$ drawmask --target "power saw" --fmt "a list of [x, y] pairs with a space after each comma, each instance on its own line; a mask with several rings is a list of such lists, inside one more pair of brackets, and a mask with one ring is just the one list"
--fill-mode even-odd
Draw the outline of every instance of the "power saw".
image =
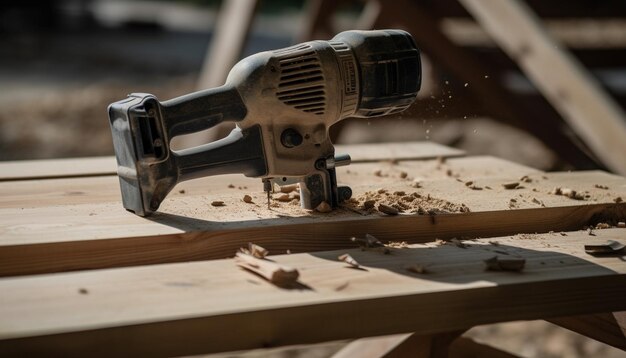
[[[336, 166], [350, 164], [350, 156], [336, 154], [329, 136], [329, 127], [340, 120], [350, 117], [370, 118], [401, 112], [414, 102], [421, 83], [421, 65], [419, 51], [409, 33], [399, 30], [343, 31], [329, 41], [311, 41], [282, 49], [254, 54], [238, 62], [231, 70], [224, 85], [161, 102], [151, 94], [135, 93], [109, 106], [108, 110], [124, 207], [138, 215], [145, 216], [155, 212], [169, 192], [180, 182], [200, 177], [238, 173], [262, 179], [268, 197], [274, 185], [299, 183], [301, 206], [306, 209], [314, 209], [323, 202], [335, 207], [352, 196], [350, 187], [337, 185]], [[170, 148], [171, 138], [208, 129], [224, 121], [235, 122], [236, 126], [224, 139], [177, 151]]]

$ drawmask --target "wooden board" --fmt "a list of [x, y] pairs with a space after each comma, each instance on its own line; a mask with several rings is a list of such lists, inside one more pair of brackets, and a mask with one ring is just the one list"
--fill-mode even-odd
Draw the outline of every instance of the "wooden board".
[[[613, 202], [616, 197], [626, 198], [626, 179], [601, 172], [530, 174], [533, 182], [524, 184], [524, 189], [506, 190], [501, 185], [520, 178], [484, 177], [466, 176], [462, 179], [448, 176], [444, 165], [437, 169], [445, 173], [445, 178], [424, 179], [420, 188], [413, 188], [410, 178], [422, 172], [409, 172], [407, 179], [401, 179], [387, 167], [384, 172], [388, 177], [374, 175], [368, 170], [364, 173], [346, 171], [342, 178], [352, 186], [356, 197], [383, 186], [391, 192], [400, 191], [413, 192], [467, 206], [472, 212], [431, 215], [403, 215], [391, 217], [374, 214], [363, 216], [349, 210], [339, 210], [327, 215], [301, 210], [296, 203], [284, 203], [270, 210], [266, 206], [263, 191], [250, 192], [255, 204], [242, 203], [243, 191], [237, 189], [197, 192], [172, 197], [163, 203], [161, 212], [147, 219], [125, 212], [118, 201], [25, 207], [7, 207], [0, 209], [0, 276], [222, 258], [231, 256], [237, 248], [252, 240], [276, 252], [300, 252], [336, 249], [349, 246], [348, 237], [370, 233], [384, 240], [405, 240], [416, 242], [464, 236], [474, 237], [512, 234], [520, 232], [542, 232], [577, 229], [594, 222], [626, 220], [626, 204]], [[589, 200], [580, 201], [548, 193], [556, 186], [589, 192]], [[484, 190], [471, 190], [463, 181], [473, 180]], [[223, 200], [226, 207], [210, 207], [212, 200]], [[594, 188], [595, 184], [607, 185], [609, 190]], [[517, 201], [512, 207], [511, 198]]]
[[607, 93], [598, 80], [577, 61], [575, 57], [556, 41], [543, 27], [540, 20], [528, 5], [519, 0], [460, 0], [460, 2], [475, 19], [491, 36], [510, 57], [514, 59], [526, 76], [532, 80], [535, 86], [561, 115], [574, 131], [610, 170], [626, 176], [626, 160], [622, 157], [626, 150], [626, 115], [618, 103]]
[[0, 181], [59, 178], [83, 177], [109, 175], [116, 175], [117, 165], [114, 157], [110, 156], [101, 157], [74, 158], [19, 161], [8, 161], [0, 162]]
[[[75, 158], [25, 161], [10, 161], [0, 162], [0, 181], [6, 181], [36, 179], [65, 178], [110, 175], [115, 175], [117, 171], [117, 166], [114, 156], [102, 157]], [[464, 151], [448, 147], [432, 142], [408, 142], [406, 143], [387, 143], [340, 145], [336, 145], [336, 152], [351, 154], [353, 162], [360, 162], [397, 159], [396, 160], [430, 159], [441, 157], [446, 158], [464, 156]]]
[[[237, 268], [233, 260], [217, 260], [0, 279], [0, 353], [13, 356], [38, 354], [106, 356], [121, 355], [149, 355], [170, 356], [246, 349], [410, 332], [425, 334], [465, 329], [471, 326], [509, 320], [523, 320], [621, 310], [626, 309], [626, 262], [616, 257], [595, 257], [584, 254], [583, 244], [602, 243], [609, 239], [626, 241], [626, 229], [597, 230], [594, 237], [583, 231], [561, 234], [527, 235], [465, 241], [467, 248], [433, 242], [412, 246], [408, 249], [394, 249], [390, 255], [356, 249], [326, 252], [272, 256], [274, 261], [300, 270], [300, 286], [292, 289], [278, 288], [250, 273]], [[522, 273], [484, 271], [483, 260], [496, 255], [525, 257], [527, 265]], [[347, 251], [364, 266], [362, 270], [347, 268], [336, 256]], [[429, 265], [430, 274], [413, 274], [404, 269], [405, 265], [414, 263]]]

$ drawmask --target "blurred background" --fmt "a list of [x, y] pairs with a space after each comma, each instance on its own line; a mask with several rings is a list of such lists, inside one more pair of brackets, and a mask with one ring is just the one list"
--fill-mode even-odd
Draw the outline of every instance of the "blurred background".
[[[357, 28], [400, 27], [412, 33], [424, 54], [424, 80], [419, 99], [411, 109], [399, 116], [368, 121], [345, 121], [333, 131], [335, 141], [345, 143], [420, 140], [430, 140], [467, 150], [469, 154], [491, 154], [546, 170], [607, 168], [606, 154], [589, 147], [589, 139], [568, 121], [558, 104], [542, 95], [541, 84], [529, 78], [511, 53], [504, 50], [457, 0], [405, 0], [392, 3], [373, 1], [274, 0], [120, 1], [85, 0], [51, 1], [3, 1], [0, 5], [0, 113], [0, 160], [106, 155], [113, 154], [106, 112], [107, 104], [124, 98], [129, 92], [149, 92], [163, 100], [222, 83], [233, 62], [242, 57], [259, 51], [278, 48], [309, 39], [328, 39], [339, 31]], [[626, 2], [618, 0], [578, 1], [551, 1], [530, 0], [523, 2], [568, 56], [582, 64], [581, 68], [597, 82], [596, 87], [622, 111], [626, 101]], [[611, 154], [623, 158], [624, 152]]]
[[[486, 12], [461, 0], [336, 1], [318, 0], [189, 0], [185, 1], [24, 0], [0, 2], [0, 160], [113, 155], [106, 108], [132, 92], [149, 92], [164, 100], [202, 89], [220, 85], [234, 62], [250, 54], [313, 39], [329, 39], [338, 32], [349, 29], [402, 28], [412, 33], [423, 52], [423, 85], [417, 102], [404, 114], [372, 120], [346, 120], [331, 130], [336, 142], [347, 143], [426, 140], [463, 149], [471, 155], [489, 154], [544, 170], [603, 169], [624, 174], [626, 137], [614, 137], [626, 128], [623, 113], [626, 103], [626, 2], [619, 0], [533, 0], [521, 1], [520, 17], [528, 19], [544, 38], [539, 42], [524, 38], [525, 29], [491, 27]], [[520, 355], [531, 357], [594, 356], [621, 357], [621, 352], [541, 321], [477, 327], [468, 334]], [[309, 348], [285, 349], [272, 353], [276, 356], [327, 356], [346, 343], [334, 343]], [[573, 65], [571, 75], [558, 75], [561, 65], [557, 58]], [[589, 105], [581, 109], [576, 97], [592, 91]], [[599, 108], [597, 115], [588, 108]]]

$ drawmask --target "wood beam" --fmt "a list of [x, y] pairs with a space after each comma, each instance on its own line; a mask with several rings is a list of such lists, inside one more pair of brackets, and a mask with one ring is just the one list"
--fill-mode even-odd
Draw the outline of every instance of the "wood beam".
[[459, 0], [481, 25], [510, 57], [514, 58], [524, 72], [557, 110], [576, 133], [602, 161], [608, 167], [617, 173], [626, 174], [626, 162], [621, 154], [626, 152], [626, 116], [619, 106], [605, 92], [594, 78], [559, 44], [543, 28], [539, 19], [528, 6], [517, 0]]
[[575, 332], [626, 351], [626, 311], [620, 312], [604, 313], [598, 314], [577, 316], [559, 317], [547, 320], [552, 323], [568, 329]]
[[[0, 279], [0, 351], [8, 355], [31, 355], [35, 354], [109, 356], [122, 354], [169, 356], [238, 350], [413, 332], [422, 335], [453, 331], [476, 325], [513, 320], [523, 320], [624, 310], [626, 306], [626, 263], [613, 257], [593, 257], [584, 253], [583, 244], [604, 242], [608, 239], [626, 240], [626, 229], [604, 229], [590, 237], [586, 231], [568, 232], [565, 236], [549, 234], [526, 237], [503, 237], [465, 241], [465, 249], [452, 244], [441, 245], [433, 242], [404, 249], [393, 249], [391, 254], [355, 249], [326, 252], [270, 256], [273, 261], [299, 269], [301, 286], [293, 289], [279, 288], [246, 271], [239, 269], [232, 259]], [[485, 271], [484, 259], [505, 253], [526, 258], [526, 265], [522, 273]], [[363, 270], [348, 269], [336, 257], [347, 252], [362, 264]], [[429, 264], [430, 274], [412, 274], [402, 267], [412, 263]]]

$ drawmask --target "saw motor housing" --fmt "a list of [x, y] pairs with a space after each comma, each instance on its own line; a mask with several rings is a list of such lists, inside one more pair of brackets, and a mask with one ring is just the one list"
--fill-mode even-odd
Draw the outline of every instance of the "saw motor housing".
[[[421, 83], [421, 69], [419, 52], [410, 34], [400, 30], [344, 31], [329, 41], [313, 41], [278, 50], [262, 52], [243, 59], [232, 68], [223, 86], [196, 92], [161, 103], [151, 94], [136, 93], [108, 107], [124, 207], [143, 217], [157, 210], [160, 204], [178, 182], [206, 176], [237, 173], [261, 178], [267, 183], [287, 184], [300, 183], [301, 203], [304, 208], [313, 209], [323, 201], [335, 206], [352, 195], [349, 187], [337, 187], [335, 166], [349, 164], [349, 156], [336, 156], [329, 135], [329, 126], [348, 117], [370, 118], [401, 112], [414, 102]], [[184, 150], [171, 151], [170, 142], [174, 137], [210, 128], [224, 121], [232, 121], [237, 125], [228, 136], [220, 140]]]

